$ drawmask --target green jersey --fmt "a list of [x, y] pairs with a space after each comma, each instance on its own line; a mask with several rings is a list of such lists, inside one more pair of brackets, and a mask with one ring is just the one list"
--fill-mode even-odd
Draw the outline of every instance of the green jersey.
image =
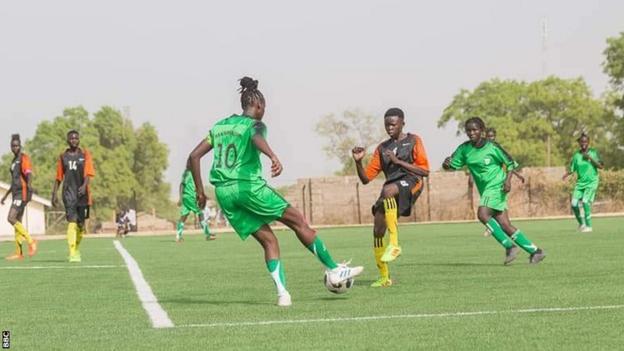
[[253, 143], [252, 138], [257, 134], [261, 134], [264, 138], [266, 135], [266, 128], [263, 123], [247, 116], [233, 115], [216, 123], [210, 131], [207, 140], [213, 147], [214, 156], [210, 173], [209, 179], [212, 184], [216, 186], [223, 186], [233, 184], [242, 181], [255, 181], [259, 180], [263, 181], [262, 174], [262, 165], [260, 161], [260, 152]]
[[[594, 166], [591, 161], [583, 159], [583, 154], [579, 149], [573, 156], [570, 163], [570, 172], [575, 172], [577, 175], [577, 187], [585, 187], [590, 186], [597, 185], [599, 181], [598, 168]], [[592, 148], [588, 148], [587, 154], [597, 162], [600, 163], [601, 161], [600, 157], [597, 151]]]
[[188, 197], [194, 199], [196, 198], [196, 190], [195, 185], [192, 174], [190, 170], [185, 170], [182, 176], [183, 193], [183, 197]]
[[459, 146], [452, 155], [450, 165], [451, 169], [459, 169], [465, 166], [469, 169], [480, 194], [482, 195], [486, 189], [501, 189], [506, 178], [508, 172], [515, 169], [519, 166], [504, 149], [497, 142], [486, 141], [484, 145], [480, 147], [473, 146], [471, 142], [467, 141]]

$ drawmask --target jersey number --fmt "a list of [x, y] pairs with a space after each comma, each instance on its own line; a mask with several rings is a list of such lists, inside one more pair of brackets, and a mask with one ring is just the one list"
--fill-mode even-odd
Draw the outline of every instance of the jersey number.
[[[237, 150], [235, 144], [228, 144], [225, 148], [225, 153], [223, 153], [223, 144], [217, 144], [217, 151], [218, 155], [216, 165], [217, 168], [221, 168], [224, 162], [226, 168], [233, 168], [235, 164], [237, 156]], [[223, 158], [226, 161], [222, 162]]]
[[72, 161], [71, 159], [69, 162], [68, 160], [69, 170], [77, 170], [77, 161]]

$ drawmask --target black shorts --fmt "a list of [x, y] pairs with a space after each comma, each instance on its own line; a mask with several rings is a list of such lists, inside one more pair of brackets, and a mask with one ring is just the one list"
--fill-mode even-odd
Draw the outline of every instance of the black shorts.
[[[410, 216], [411, 212], [411, 208], [422, 192], [424, 187], [422, 183], [422, 179], [412, 177], [394, 181], [386, 182], [384, 186], [388, 184], [396, 184], [399, 189], [399, 194], [394, 198], [397, 200], [398, 208], [398, 216]], [[383, 192], [383, 188], [380, 196], [372, 207], [373, 216], [380, 208], [383, 213], [384, 208], [383, 199], [384, 201]], [[413, 190], [416, 186], [418, 188], [414, 193]]]
[[10, 210], [16, 211], [16, 219], [21, 222], [26, 207], [29, 201], [25, 201], [20, 199], [16, 199], [12, 201]]
[[88, 206], [69, 206], [65, 208], [66, 214], [66, 218], [68, 222], [84, 223], [89, 217], [90, 207]]

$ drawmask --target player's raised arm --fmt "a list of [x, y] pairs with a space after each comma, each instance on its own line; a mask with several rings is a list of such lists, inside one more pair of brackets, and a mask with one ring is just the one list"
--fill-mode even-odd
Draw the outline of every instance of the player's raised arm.
[[201, 176], [201, 166], [200, 161], [203, 156], [212, 150], [213, 146], [208, 139], [203, 139], [195, 148], [189, 155], [189, 160], [192, 174], [196, 189], [197, 195], [197, 201], [200, 208], [204, 208], [206, 201], [203, 184]]
[[366, 184], [370, 182], [369, 178], [367, 177], [366, 173], [362, 164], [362, 161], [365, 155], [365, 148], [357, 146], [352, 149], [352, 156], [355, 162], [358, 177], [363, 184]]

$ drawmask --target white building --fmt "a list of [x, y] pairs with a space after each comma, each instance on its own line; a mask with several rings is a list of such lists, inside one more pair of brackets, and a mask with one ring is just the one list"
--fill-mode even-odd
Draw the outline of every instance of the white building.
[[[33, 195], [32, 199], [28, 204], [26, 208], [22, 219], [22, 223], [30, 234], [45, 234], [46, 227], [45, 214], [45, 207], [51, 207], [51, 202], [37, 195]], [[4, 205], [0, 205], [0, 238], [13, 237], [14, 233], [14, 228], [8, 223], [7, 219], [12, 201], [12, 195], [9, 193]], [[0, 181], [0, 199], [10, 187], [10, 185]]]

